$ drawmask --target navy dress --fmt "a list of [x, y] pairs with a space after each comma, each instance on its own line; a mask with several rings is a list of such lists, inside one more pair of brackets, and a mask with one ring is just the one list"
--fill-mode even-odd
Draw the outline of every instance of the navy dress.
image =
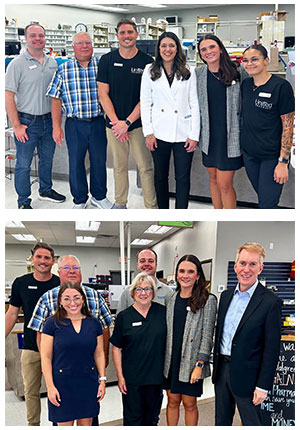
[[46, 321], [43, 332], [54, 337], [52, 366], [53, 378], [54, 384], [60, 394], [61, 402], [59, 407], [55, 406], [48, 399], [49, 420], [53, 422], [65, 422], [83, 418], [87, 418], [96, 417], [99, 413], [99, 403], [97, 402], [98, 380], [98, 374], [94, 359], [94, 354], [97, 344], [97, 336], [102, 335], [102, 328], [100, 323], [94, 318], [83, 318], [80, 333], [76, 332], [70, 320], [66, 318], [61, 321], [66, 325], [58, 324], [52, 317]]

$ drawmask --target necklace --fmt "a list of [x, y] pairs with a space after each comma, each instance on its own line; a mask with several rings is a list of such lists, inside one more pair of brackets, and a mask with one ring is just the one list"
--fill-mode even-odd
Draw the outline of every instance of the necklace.
[[253, 85], [253, 89], [252, 87], [253, 91], [256, 91], [259, 87], [259, 85], [255, 86], [257, 85]]
[[218, 80], [220, 80], [219, 76], [219, 72], [214, 72], [210, 71], [211, 74]]

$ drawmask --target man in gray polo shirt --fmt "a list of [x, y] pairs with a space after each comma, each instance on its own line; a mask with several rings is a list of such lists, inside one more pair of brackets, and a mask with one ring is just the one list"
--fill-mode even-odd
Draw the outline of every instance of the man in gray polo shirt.
[[57, 67], [56, 60], [44, 54], [45, 40], [45, 30], [41, 25], [31, 24], [25, 28], [25, 38], [27, 45], [26, 51], [11, 61], [7, 69], [5, 83], [5, 97], [6, 111], [13, 128], [16, 147], [15, 188], [18, 195], [18, 208], [25, 209], [31, 209], [31, 199], [30, 168], [36, 147], [39, 160], [38, 166], [39, 174], [39, 199], [62, 203], [66, 198], [52, 189], [52, 164], [56, 145], [52, 137], [51, 102], [46, 96], [47, 88]]
[[[156, 284], [157, 289], [157, 293], [156, 298], [153, 300], [165, 306], [166, 299], [173, 294], [173, 289], [158, 280], [156, 276], [157, 264], [157, 255], [154, 250], [148, 249], [143, 249], [138, 253], [137, 257], [138, 259], [137, 264], [137, 268], [139, 272], [145, 272], [153, 278]], [[127, 287], [122, 293], [118, 304], [117, 313], [125, 309], [130, 306], [134, 303], [129, 293], [129, 287]]]

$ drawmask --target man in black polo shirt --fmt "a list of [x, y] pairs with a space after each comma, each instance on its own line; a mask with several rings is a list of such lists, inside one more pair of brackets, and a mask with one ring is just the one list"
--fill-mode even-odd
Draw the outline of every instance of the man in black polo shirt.
[[24, 314], [24, 333], [21, 363], [27, 414], [28, 425], [40, 426], [40, 390], [42, 373], [41, 369], [40, 354], [36, 342], [36, 332], [27, 328], [30, 319], [38, 299], [47, 291], [60, 285], [59, 277], [50, 272], [55, 261], [54, 254], [54, 250], [47, 244], [42, 242], [35, 245], [32, 251], [32, 260], [35, 272], [26, 274], [17, 278], [13, 282], [9, 308], [5, 316], [5, 336], [8, 336], [15, 325], [21, 306]]
[[138, 34], [135, 22], [124, 18], [119, 21], [116, 30], [120, 48], [102, 56], [99, 62], [97, 78], [100, 102], [107, 116], [106, 121], [106, 128], [108, 143], [113, 155], [115, 188], [115, 203], [112, 208], [117, 209], [126, 208], [129, 187], [128, 176], [128, 167], [129, 149], [132, 150], [140, 173], [145, 207], [150, 209], [157, 208], [156, 196], [154, 186], [153, 166], [151, 153], [146, 146], [142, 130], [140, 114], [140, 89], [142, 73], [146, 65], [153, 62], [153, 58], [139, 50], [136, 46], [136, 41]]

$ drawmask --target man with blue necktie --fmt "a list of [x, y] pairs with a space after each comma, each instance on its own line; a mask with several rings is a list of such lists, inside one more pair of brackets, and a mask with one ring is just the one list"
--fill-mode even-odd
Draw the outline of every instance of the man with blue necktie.
[[224, 291], [221, 296], [219, 307], [215, 340], [214, 359], [214, 367], [212, 380], [215, 385], [215, 426], [231, 426], [236, 406], [237, 405], [243, 426], [257, 426], [262, 425], [260, 414], [260, 405], [265, 399], [272, 386], [280, 350], [281, 324], [281, 300], [258, 281], [258, 275], [262, 272], [265, 255], [265, 249], [258, 243], [247, 243], [238, 248], [234, 268], [238, 281], [237, 288]]

